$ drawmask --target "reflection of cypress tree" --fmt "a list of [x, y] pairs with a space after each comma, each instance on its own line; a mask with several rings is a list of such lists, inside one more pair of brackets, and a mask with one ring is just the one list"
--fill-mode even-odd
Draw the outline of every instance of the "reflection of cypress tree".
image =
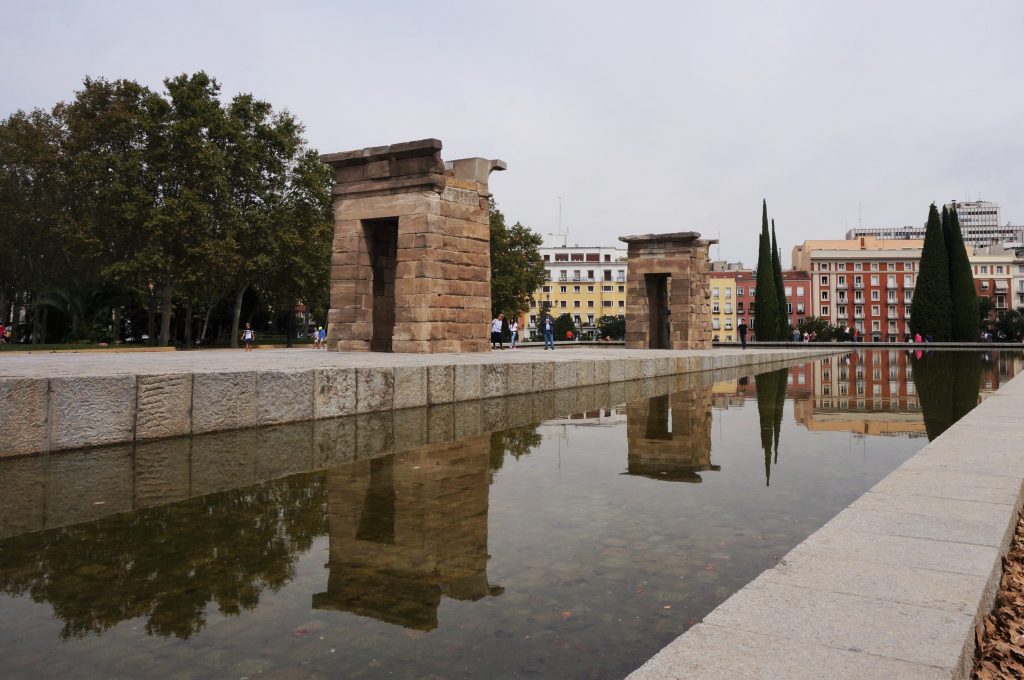
[[788, 368], [755, 375], [761, 444], [764, 454], [766, 486], [770, 486], [770, 472], [773, 448], [777, 460], [779, 440], [785, 400], [785, 394], [788, 378]]
[[251, 487], [223, 492], [170, 505], [110, 516], [97, 521], [15, 537], [0, 543], [0, 592], [15, 595], [29, 594], [35, 602], [47, 602], [64, 625], [61, 636], [65, 639], [101, 632], [134, 617], [145, 617], [148, 634], [188, 638], [205, 627], [206, 607], [214, 601], [224, 616], [257, 607], [262, 590], [277, 590], [294, 578], [294, 562], [311, 547], [314, 538], [327, 532], [326, 493], [323, 475], [300, 475]]
[[973, 352], [935, 352], [919, 358], [915, 355], [911, 357], [913, 377], [929, 441], [938, 437], [977, 404], [979, 393], [981, 370], [981, 357]]

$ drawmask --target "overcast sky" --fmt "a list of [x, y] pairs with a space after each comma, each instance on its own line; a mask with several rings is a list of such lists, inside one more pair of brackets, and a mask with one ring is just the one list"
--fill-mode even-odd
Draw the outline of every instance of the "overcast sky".
[[506, 159], [509, 171], [492, 175], [491, 188], [506, 217], [546, 234], [557, 230], [560, 196], [570, 244], [613, 245], [625, 234], [695, 230], [722, 242], [713, 255], [754, 265], [762, 197], [775, 219], [786, 264], [791, 246], [808, 238], [842, 238], [847, 227], [923, 224], [929, 202], [980, 197], [1001, 203], [1004, 222], [1024, 223], [1024, 6], [1021, 0], [802, 2], [402, 2], [35, 2], [0, 0], [0, 115], [70, 99], [84, 77], [130, 78], [160, 90], [164, 76], [204, 69], [221, 81], [226, 97], [245, 90], [293, 112], [305, 123], [310, 143], [324, 153], [431, 137], [442, 139], [444, 159], [478, 156]]

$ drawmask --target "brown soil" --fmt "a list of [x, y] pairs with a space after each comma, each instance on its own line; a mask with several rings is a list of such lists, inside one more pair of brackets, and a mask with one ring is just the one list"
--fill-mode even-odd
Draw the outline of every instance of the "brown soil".
[[1018, 520], [1016, 532], [1007, 555], [1003, 560], [1003, 574], [993, 610], [984, 620], [983, 629], [978, 632], [975, 659], [975, 667], [972, 676], [974, 680], [1016, 679], [1024, 678], [1024, 514]]

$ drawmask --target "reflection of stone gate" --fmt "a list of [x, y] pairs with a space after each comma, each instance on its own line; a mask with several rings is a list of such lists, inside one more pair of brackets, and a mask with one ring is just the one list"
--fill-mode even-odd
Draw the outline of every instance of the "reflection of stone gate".
[[485, 351], [489, 348], [490, 295], [489, 202], [488, 179], [491, 171], [506, 169], [504, 161], [473, 158], [442, 162], [440, 140], [431, 139], [326, 155], [321, 158], [335, 169], [335, 232], [332, 254], [328, 346], [338, 350], [414, 352]]
[[712, 385], [707, 385], [672, 394], [636, 400], [627, 404], [628, 474], [672, 481], [701, 482], [700, 471], [718, 471], [720, 467], [711, 463]]
[[486, 570], [488, 558], [488, 500], [490, 477], [490, 435], [482, 435], [455, 443], [432, 444], [409, 452], [342, 465], [328, 471], [329, 569], [327, 591], [313, 596], [313, 608], [345, 611], [428, 632], [437, 626], [437, 611], [443, 595], [460, 600], [475, 600], [500, 594], [504, 589], [489, 584]]
[[632, 349], [701, 349], [710, 347], [712, 335], [709, 296], [709, 271], [708, 248], [715, 240], [702, 240], [697, 232], [678, 233], [620, 237], [628, 246], [627, 298], [626, 303], [626, 347]]

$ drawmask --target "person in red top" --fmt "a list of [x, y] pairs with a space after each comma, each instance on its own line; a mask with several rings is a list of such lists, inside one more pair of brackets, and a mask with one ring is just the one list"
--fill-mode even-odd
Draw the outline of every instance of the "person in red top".
[[567, 330], [566, 333], [566, 339], [571, 341], [573, 338], [573, 334], [571, 330]]

